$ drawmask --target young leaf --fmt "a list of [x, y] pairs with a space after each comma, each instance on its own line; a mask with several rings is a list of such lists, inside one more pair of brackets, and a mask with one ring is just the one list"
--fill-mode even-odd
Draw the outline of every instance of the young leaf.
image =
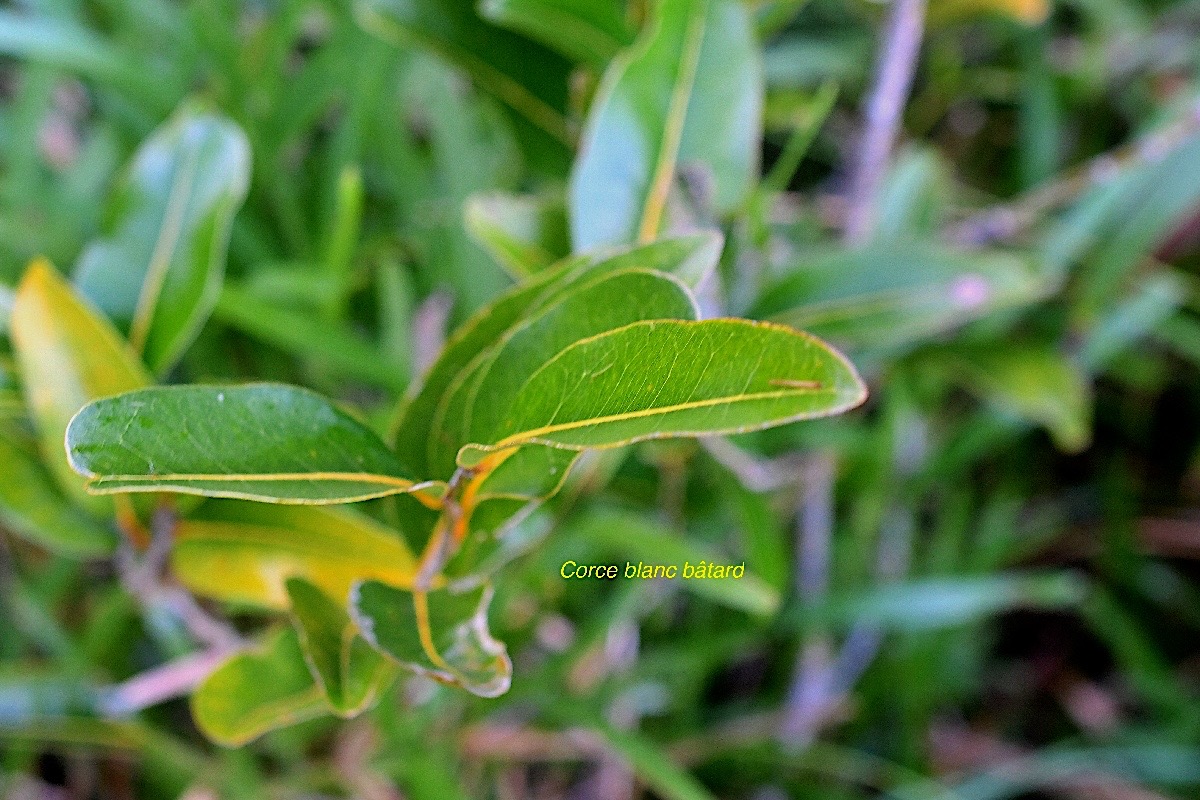
[[416, 557], [396, 534], [366, 516], [341, 507], [285, 506], [225, 500], [207, 502], [196, 512], [178, 523], [172, 554], [173, 572], [192, 592], [214, 599], [282, 610], [290, 606], [284, 580], [292, 576], [305, 579], [333, 599], [344, 603], [354, 581], [371, 577], [398, 586], [410, 586], [417, 569]]
[[634, 267], [670, 272], [693, 289], [715, 269], [721, 251], [722, 237], [715, 232], [661, 240], [648, 245], [619, 248], [613, 251], [569, 259], [555, 267], [538, 273], [479, 311], [458, 329], [451, 337], [415, 392], [402, 403], [391, 426], [398, 456], [408, 468], [417, 474], [431, 474], [427, 459], [427, 441], [437, 409], [447, 391], [474, 359], [525, 317], [554, 300], [584, 275], [596, 276]]
[[250, 148], [244, 134], [232, 121], [186, 107], [141, 145], [110, 203], [114, 212], [103, 237], [89, 246], [81, 256], [75, 271], [76, 283], [111, 319], [128, 328], [131, 342], [155, 373], [165, 374], [194, 339], [216, 303], [223, 278], [226, 253], [233, 217], [245, 198], [250, 176]]
[[483, 0], [480, 5], [480, 13], [493, 22], [524, 33], [572, 59], [602, 68], [623, 48], [633, 43], [634, 33], [627, 19], [624, 2], [620, 0]]
[[355, 11], [364, 27], [392, 43], [415, 43], [431, 50], [468, 73], [479, 87], [502, 101], [532, 133], [540, 134], [528, 144], [527, 155], [538, 147], [563, 153], [573, 139], [565, 114], [570, 64], [557, 54], [523, 37], [487, 23], [478, 16], [473, 0], [438, 2], [434, 0], [355, 0]]
[[267, 634], [261, 648], [235, 654], [199, 685], [191, 697], [192, 713], [197, 726], [209, 739], [228, 747], [241, 746], [271, 730], [295, 724], [331, 712], [321, 688], [316, 685], [305, 661], [298, 635], [289, 627]]
[[435, 476], [453, 472], [457, 451], [466, 443], [485, 440], [505, 416], [525, 380], [568, 345], [584, 338], [634, 322], [649, 319], [694, 319], [698, 314], [693, 297], [682, 283], [667, 274], [639, 269], [631, 269], [601, 276], [559, 295], [555, 302], [508, 331], [501, 340], [479, 356], [458, 378], [440, 402], [429, 437], [429, 464]]
[[896, 351], [997, 310], [1036, 301], [1051, 288], [1047, 280], [1037, 274], [1028, 259], [1001, 252], [959, 253], [928, 243], [890, 243], [853, 250], [839, 250], [815, 255], [799, 265], [766, 293], [751, 315], [791, 325], [855, 350]]
[[51, 478], [33, 456], [11, 439], [7, 431], [0, 427], [0, 523], [5, 528], [58, 554], [76, 557], [106, 556], [113, 551], [116, 541], [114, 532], [72, 507], [56, 489]]
[[499, 499], [544, 500], [556, 494], [568, 477], [581, 452], [538, 445], [526, 445], [515, 452], [487, 474], [475, 491], [474, 500]]
[[446, 589], [427, 593], [405, 591], [376, 581], [366, 581], [353, 588], [351, 600], [351, 614], [365, 638], [374, 646], [398, 660], [405, 668], [447, 684], [458, 685], [479, 696], [496, 697], [507, 692], [511, 681], [512, 666], [504, 644], [492, 638], [487, 626], [487, 611], [493, 592], [488, 585], [458, 595]]
[[488, 454], [531, 443], [574, 449], [614, 447], [646, 439], [742, 432], [845, 412], [866, 400], [866, 387], [846, 358], [812, 336], [781, 326], [744, 320], [722, 319], [697, 322], [662, 320], [640, 322], [577, 342], [546, 363], [523, 384], [506, 418], [488, 441], [465, 446], [458, 456], [463, 467], [477, 466]]
[[375, 703], [380, 692], [394, 673], [392, 666], [359, 635], [344, 606], [335, 602], [314, 585], [300, 578], [289, 578], [286, 582], [287, 594], [291, 601], [292, 618], [309, 667], [316, 682], [322, 689], [329, 704], [338, 715], [345, 717], [357, 716]]
[[111, 511], [111, 503], [87, 496], [79, 476], [73, 473], [63, 452], [63, 438], [71, 417], [88, 401], [146, 386], [151, 382], [143, 367], [111, 325], [80, 298], [47, 262], [40, 260], [31, 263], [18, 288], [11, 317], [11, 334], [25, 394], [39, 433], [43, 457], [61, 486], [79, 502], [98, 512]]
[[323, 504], [351, 502], [398, 493], [439, 491], [437, 484], [414, 480], [375, 434], [319, 395], [302, 388], [277, 384], [257, 384], [242, 386], [176, 386], [141, 390], [90, 403], [72, 420], [66, 436], [71, 465], [88, 479], [89, 490], [99, 493], [139, 491], [166, 491], [282, 503]]
[[723, 213], [739, 205], [757, 173], [763, 96], [763, 76], [759, 52], [745, 6], [733, 0], [660, 0], [655, 18], [638, 44], [614, 60], [606, 73], [591, 110], [581, 152], [571, 177], [569, 201], [573, 245], [578, 252], [603, 244], [653, 240], [664, 226], [667, 198], [682, 165], [697, 164], [710, 171], [713, 208]]

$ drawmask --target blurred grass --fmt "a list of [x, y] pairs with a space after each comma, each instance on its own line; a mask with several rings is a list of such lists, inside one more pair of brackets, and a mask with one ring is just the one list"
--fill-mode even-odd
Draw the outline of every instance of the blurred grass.
[[[906, 141], [881, 195], [877, 244], [887, 254], [912, 241], [957, 247], [955, 274], [981, 274], [996, 252], [1028, 259], [1051, 288], [1043, 301], [898, 346], [888, 325], [870, 333], [883, 355], [857, 351], [875, 391], [871, 407], [853, 417], [736, 439], [738, 447], [784, 474], [772, 492], [750, 492], [734, 472], [691, 443], [656, 443], [578, 479], [553, 506], [554, 533], [503, 574], [493, 622], [517, 661], [512, 693], [484, 702], [418, 681], [404, 682], [360, 721], [304, 723], [232, 753], [204, 744], [178, 700], [124, 721], [81, 717], [92, 689], [126, 679], [190, 645], [170, 607], [135, 609], [108, 563], [61, 560], [5, 531], [0, 549], [0, 792], [11, 797], [235, 797], [454, 797], [871, 798], [1195, 797], [1200, 790], [1200, 461], [1200, 326], [1196, 276], [1200, 261], [1200, 142], [1196, 122], [1200, 8], [1195, 2], [1061, 2], [1033, 26], [989, 2], [939, 17], [936, 1], [905, 123]], [[431, 353], [418, 328], [438, 292], [449, 292], [457, 321], [512, 282], [463, 226], [463, 205], [482, 192], [528, 192], [560, 198], [568, 174], [560, 153], [544, 159], [510, 109], [428, 48], [371, 36], [345, 1], [58, 0], [19, 3], [0, 13], [0, 318], [26, 262], [39, 253], [68, 266], [114, 212], [106, 198], [138, 144], [188, 98], [200, 97], [244, 128], [255, 156], [248, 202], [234, 220], [227, 283], [214, 316], [170, 379], [276, 379], [304, 383], [383, 417]], [[754, 308], [764, 287], [796, 282], [814, 299], [812, 256], [835, 241], [840, 198], [874, 54], [880, 8], [853, 0], [758, 3], [767, 85], [764, 181], [742, 214], [727, 220], [722, 275], [732, 309]], [[778, 741], [806, 646], [859, 628], [882, 636], [877, 653], [835, 651], [863, 674], [798, 750]], [[749, 565], [763, 583], [707, 593], [677, 582], [563, 582], [562, 561], [600, 550], [614, 563], [712, 552]], [[837, 463], [828, 598], [812, 605], [796, 590], [800, 471], [787, 455], [832, 452]], [[577, 64], [564, 119], [577, 130], [600, 73]], [[404, 525], [405, 505], [374, 502], [371, 512]], [[249, 630], [261, 620], [245, 611], [234, 622]], [[867, 275], [878, 285], [894, 258]], [[0, 390], [11, 389], [6, 351]], [[500, 739], [472, 735], [503, 725]], [[1173, 139], [1154, 138], [1180, 119]]]

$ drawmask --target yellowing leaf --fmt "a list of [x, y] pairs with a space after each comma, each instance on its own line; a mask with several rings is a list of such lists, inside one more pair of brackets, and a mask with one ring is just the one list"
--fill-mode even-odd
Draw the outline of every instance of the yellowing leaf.
[[109, 322], [78, 296], [47, 261], [38, 259], [31, 264], [18, 287], [12, 311], [11, 334], [28, 405], [33, 413], [46, 462], [64, 489], [97, 513], [111, 508], [111, 502], [88, 496], [83, 488], [83, 480], [70, 469], [64, 449], [64, 436], [70, 419], [89, 401], [146, 386], [152, 381], [142, 365]]
[[366, 516], [341, 507], [283, 506], [231, 501], [207, 502], [193, 517], [179, 522], [172, 557], [173, 571], [192, 592], [216, 599], [284, 610], [290, 605], [285, 583], [289, 578], [302, 577], [336, 601], [346, 602], [351, 584], [370, 577], [396, 586], [410, 586], [417, 568], [414, 556], [399, 536]]

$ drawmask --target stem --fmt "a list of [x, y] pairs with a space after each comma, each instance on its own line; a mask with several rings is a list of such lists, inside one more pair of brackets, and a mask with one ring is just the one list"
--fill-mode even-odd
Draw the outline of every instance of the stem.
[[151, 539], [144, 555], [139, 559], [127, 544], [117, 552], [116, 564], [122, 585], [146, 611], [155, 607], [165, 607], [181, 621], [195, 640], [210, 647], [228, 649], [240, 646], [242, 638], [231, 626], [208, 613], [191, 594], [178, 586], [168, 584], [164, 576], [178, 519], [170, 504], [164, 503], [155, 510], [151, 520]]
[[860, 244], [871, 237], [875, 224], [876, 200], [900, 129], [903, 110], [910, 92], [924, 29], [926, 0], [893, 0], [875, 80], [865, 113], [866, 125], [848, 198], [847, 213], [844, 235], [847, 243]]
[[1036, 187], [1011, 202], [986, 209], [964, 220], [950, 230], [948, 238], [955, 243], [967, 246], [981, 246], [1010, 238], [1033, 225], [1048, 212], [1070, 201], [1086, 190], [1108, 184], [1129, 167], [1141, 163], [1152, 163], [1164, 158], [1200, 129], [1200, 103], [1196, 103], [1181, 119], [1118, 149], [1101, 154], [1065, 174]]
[[215, 647], [206, 651], [189, 654], [169, 663], [148, 670], [103, 691], [99, 702], [101, 713], [107, 716], [128, 716], [159, 703], [188, 694], [205, 679], [232, 653], [235, 649]]
[[[805, 470], [805, 488], [801, 497], [797, 530], [798, 540], [796, 589], [802, 604], [811, 607], [822, 603], [828, 592], [834, 509], [833, 509], [836, 463], [832, 452], [820, 453]], [[811, 742], [827, 715], [832, 699], [830, 691], [832, 648], [828, 635], [822, 631], [803, 643], [795, 665], [794, 676], [788, 692], [780, 733], [781, 741], [792, 746], [801, 746]]]

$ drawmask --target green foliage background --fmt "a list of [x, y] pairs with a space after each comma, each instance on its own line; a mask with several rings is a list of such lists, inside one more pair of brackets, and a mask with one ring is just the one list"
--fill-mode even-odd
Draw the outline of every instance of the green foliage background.
[[[1200, 612], [1198, 496], [1200, 115], [1200, 9], [1194, 2], [932, 0], [899, 141], [866, 205], [869, 234], [846, 244], [859, 149], [890, 7], [852, 0], [482, 0], [261, 0], [28, 0], [0, 10], [0, 658], [0, 793], [12, 797], [122, 797], [695, 798], [1189, 798], [1200, 792]], [[719, 440], [662, 440], [590, 455], [517, 540], [515, 559], [498, 574], [489, 620], [514, 660], [512, 690], [493, 700], [404, 676], [362, 717], [309, 719], [230, 750], [205, 740], [185, 700], [122, 707], [138, 677], [208, 654], [226, 632], [258, 641], [278, 616], [229, 596], [240, 578], [220, 556], [203, 575], [153, 574], [158, 552], [136, 553], [122, 537], [154, 507], [85, 496], [55, 443], [83, 401], [150, 383], [289, 382], [334, 398], [381, 436], [446, 333], [503, 292], [575, 252], [702, 231], [722, 234], [717, 275], [698, 292], [705, 315], [771, 319], [819, 334], [849, 355], [872, 389], [868, 404], [848, 415]], [[11, 316], [16, 289], [45, 257], [136, 345], [146, 370], [63, 311]], [[746, 563], [745, 581], [564, 581], [562, 563], [699, 562]], [[342, 524], [368, 539], [421, 516], [415, 500], [389, 497], [355, 507], [367, 517], [309, 516], [311, 543]], [[100, 359], [97, 373], [22, 354], [20, 330], [58, 325], [77, 340], [65, 350]], [[155, 284], [156, 245], [181, 171], [197, 189], [178, 211], [184, 243]], [[256, 699], [308, 684], [310, 674], [249, 670]], [[228, 500], [181, 507], [190, 524], [225, 520]], [[343, 587], [332, 536], [316, 576]], [[233, 623], [206, 640], [196, 614]], [[294, 579], [275, 607], [313, 593]], [[269, 640], [276, 651], [299, 647], [286, 633]]]

